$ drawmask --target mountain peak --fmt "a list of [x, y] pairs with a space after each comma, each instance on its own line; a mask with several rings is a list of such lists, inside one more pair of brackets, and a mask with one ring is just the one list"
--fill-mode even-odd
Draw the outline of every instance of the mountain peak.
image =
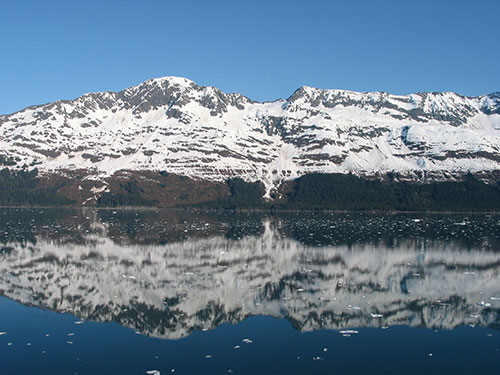
[[163, 84], [166, 83], [170, 85], [176, 85], [185, 87], [197, 84], [193, 81], [189, 79], [184, 77], [170, 76], [165, 76], [163, 77], [153, 78], [143, 82], [148, 84], [155, 83], [159, 83]]

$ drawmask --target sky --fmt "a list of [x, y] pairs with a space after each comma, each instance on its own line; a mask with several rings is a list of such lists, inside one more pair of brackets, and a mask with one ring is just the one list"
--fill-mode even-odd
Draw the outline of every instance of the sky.
[[151, 78], [166, 76], [183, 76], [201, 85], [215, 86], [226, 92], [239, 92], [253, 100], [266, 101], [289, 97], [299, 86], [306, 85], [326, 89], [344, 89], [358, 91], [384, 91], [396, 94], [405, 94], [422, 91], [452, 91], [472, 96], [500, 91], [500, 0], [366, 1], [223, 0], [141, 1], [83, 0], [45, 1], [1, 0], [0, 8], [0, 114], [12, 113], [27, 106], [63, 99], [72, 99], [89, 92], [104, 91], [119, 91]]

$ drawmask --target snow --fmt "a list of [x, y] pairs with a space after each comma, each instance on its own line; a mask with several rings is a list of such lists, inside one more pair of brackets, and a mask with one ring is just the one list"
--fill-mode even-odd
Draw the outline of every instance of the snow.
[[[198, 179], [221, 180], [237, 176], [249, 181], [263, 181], [267, 195], [282, 182], [311, 172], [372, 174], [376, 172], [428, 170], [479, 171], [500, 169], [500, 162], [474, 154], [481, 152], [496, 155], [500, 152], [500, 115], [482, 113], [481, 108], [496, 109], [500, 104], [496, 96], [466, 97], [451, 93], [421, 93], [404, 96], [379, 92], [362, 93], [345, 90], [322, 90], [306, 86], [297, 91], [300, 95], [292, 101], [279, 100], [266, 103], [252, 102], [239, 94], [226, 94], [213, 87], [200, 87], [189, 79], [178, 77], [165, 77], [152, 79], [123, 91], [124, 99], [111, 92], [88, 94], [69, 102], [58, 102], [29, 108], [2, 118], [3, 123], [0, 129], [0, 153], [20, 158], [18, 165], [38, 163], [37, 167], [43, 172], [71, 169], [87, 169], [97, 177], [108, 176], [120, 170], [162, 170]], [[169, 103], [152, 107], [146, 112], [136, 112], [145, 101], [148, 93], [159, 88], [176, 90], [176, 98], [184, 100], [183, 104]], [[409, 117], [408, 110], [421, 109], [424, 113], [463, 119], [463, 123], [456, 125], [443, 120]], [[207, 96], [212, 103], [221, 104], [224, 110], [214, 115], [202, 102]], [[279, 119], [279, 127], [266, 128], [272, 119]], [[442, 157], [450, 152], [461, 153], [464, 157]], [[37, 150], [58, 151], [60, 155], [44, 154]], [[129, 98], [138, 98], [135, 106], [127, 106]], [[321, 160], [322, 153], [331, 156], [333, 160]], [[88, 155], [100, 155], [99, 160], [91, 160]], [[402, 140], [402, 129], [407, 129], [406, 140]], [[315, 98], [322, 98], [315, 105], [310, 104]], [[181, 116], [170, 116], [174, 110]], [[232, 102], [240, 103], [243, 107], [235, 106]]]

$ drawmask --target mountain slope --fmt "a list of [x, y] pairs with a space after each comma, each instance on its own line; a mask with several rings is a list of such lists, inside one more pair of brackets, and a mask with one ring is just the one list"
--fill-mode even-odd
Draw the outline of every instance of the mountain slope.
[[0, 163], [9, 167], [35, 166], [44, 173], [63, 173], [74, 170], [82, 170], [93, 178], [101, 178], [125, 170], [133, 171], [156, 170], [207, 181], [222, 181], [231, 177], [240, 177], [247, 181], [262, 181], [268, 194], [283, 182], [311, 172], [340, 173], [352, 172], [361, 175], [382, 175], [393, 170], [411, 176], [418, 172], [426, 172], [438, 178], [478, 172], [500, 170], [500, 93], [476, 97], [467, 97], [452, 93], [419, 93], [403, 96], [380, 93], [361, 93], [342, 90], [322, 90], [304, 86], [295, 91], [288, 99], [264, 103], [255, 102], [237, 93], [227, 94], [214, 87], [202, 87], [185, 78], [167, 77], [150, 80], [122, 91], [87, 94], [79, 98], [30, 107], [10, 115], [0, 116]]

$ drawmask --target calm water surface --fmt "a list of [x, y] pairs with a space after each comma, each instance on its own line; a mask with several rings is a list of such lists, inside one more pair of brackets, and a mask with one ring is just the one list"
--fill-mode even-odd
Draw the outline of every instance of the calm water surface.
[[500, 215], [447, 215], [289, 214], [268, 215], [171, 211], [23, 209], [0, 209], [0, 374], [10, 374], [385, 374], [500, 373]]

